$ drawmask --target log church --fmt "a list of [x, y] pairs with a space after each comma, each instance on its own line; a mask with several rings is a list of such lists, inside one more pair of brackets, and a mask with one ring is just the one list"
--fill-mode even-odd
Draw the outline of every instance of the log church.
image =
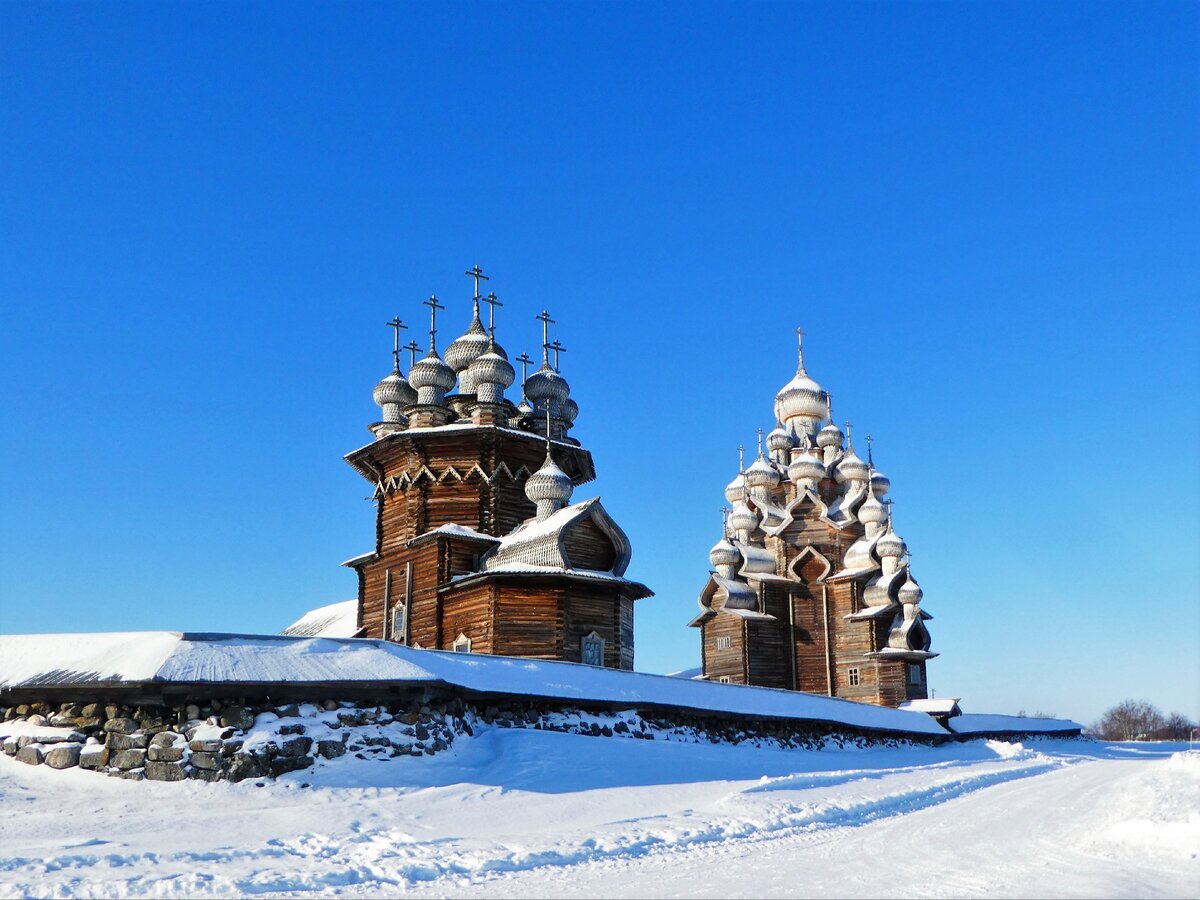
[[775, 428], [765, 437], [758, 431], [758, 455], [748, 467], [742, 457], [737, 477], [726, 487], [722, 536], [709, 553], [712, 569], [699, 596], [700, 614], [689, 623], [701, 631], [702, 677], [709, 680], [798, 690], [889, 706], [927, 697], [926, 662], [934, 656], [926, 623], [932, 617], [921, 608], [922, 592], [912, 573], [906, 545], [893, 528], [889, 480], [875, 468], [869, 436], [865, 462], [854, 447], [849, 421], [844, 432], [833, 421], [830, 396], [805, 370], [802, 333], [800, 329], [797, 373], [774, 397]]
[[[358, 576], [357, 635], [423, 648], [563, 660], [629, 670], [634, 667], [633, 602], [652, 595], [646, 585], [624, 578], [632, 554], [629, 539], [596, 497], [573, 502], [573, 491], [596, 477], [591, 454], [571, 434], [580, 410], [560, 369], [562, 343], [550, 340], [551, 317], [545, 310], [538, 317], [542, 330], [541, 365], [529, 372], [534, 360], [522, 353], [520, 396], [515, 404], [506, 394], [517, 374], [496, 334], [496, 293], [481, 294], [481, 283], [489, 279], [477, 266], [465, 273], [474, 280], [471, 318], [465, 333], [437, 352], [438, 313], [445, 308], [434, 295], [429, 300], [429, 346], [423, 357], [415, 340], [401, 348], [399, 317], [388, 323], [394, 330], [392, 370], [373, 389], [381, 420], [369, 426], [375, 440], [345, 456], [348, 463], [372, 486], [375, 505], [375, 548], [344, 563]], [[402, 350], [410, 352], [407, 376], [401, 372]], [[488, 306], [488, 326], [482, 324], [481, 305]]]

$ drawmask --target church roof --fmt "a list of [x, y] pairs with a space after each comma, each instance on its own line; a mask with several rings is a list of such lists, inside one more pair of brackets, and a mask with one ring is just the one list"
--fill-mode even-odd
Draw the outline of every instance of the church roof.
[[568, 532], [583, 522], [592, 520], [613, 546], [615, 557], [610, 573], [622, 577], [631, 558], [631, 547], [627, 537], [603, 508], [597, 497], [559, 509], [541, 520], [528, 520], [498, 542], [497, 546], [486, 555], [483, 561], [485, 569], [491, 571], [510, 564], [557, 567], [563, 569], [574, 569], [564, 540]]
[[324, 606], [307, 612], [298, 620], [283, 630], [281, 634], [291, 636], [349, 638], [354, 637], [358, 634], [357, 616], [358, 602], [356, 598]]

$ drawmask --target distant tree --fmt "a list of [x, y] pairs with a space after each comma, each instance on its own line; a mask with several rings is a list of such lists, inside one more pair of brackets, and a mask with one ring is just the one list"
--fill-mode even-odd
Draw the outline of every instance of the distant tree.
[[1146, 701], [1132, 700], [1125, 700], [1106, 711], [1097, 722], [1089, 728], [1089, 733], [1102, 739], [1129, 741], [1154, 739], [1165, 726], [1167, 721], [1159, 709]]
[[1157, 734], [1159, 738], [1165, 740], [1180, 741], [1189, 739], [1191, 731], [1197, 727], [1196, 723], [1181, 713], [1173, 711], [1165, 720], [1162, 727]]
[[1029, 713], [1024, 709], [1020, 709], [1017, 714], [1018, 717], [1041, 719], [1051, 719], [1056, 718], [1056, 714], [1040, 711], [1036, 711]]

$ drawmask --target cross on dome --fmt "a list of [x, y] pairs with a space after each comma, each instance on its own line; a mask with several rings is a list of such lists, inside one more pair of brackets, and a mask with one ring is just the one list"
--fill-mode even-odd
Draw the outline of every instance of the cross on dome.
[[490, 292], [484, 297], [478, 299], [489, 305], [489, 333], [494, 339], [495, 325], [495, 307], [503, 307], [504, 304], [498, 300], [495, 292]]
[[410, 353], [410, 368], [416, 361], [416, 355], [421, 349], [415, 340], [412, 340], [401, 349], [407, 349]]
[[484, 275], [482, 270], [477, 263], [472, 269], [467, 270], [464, 274], [474, 279], [474, 298], [477, 302], [480, 298], [480, 287], [479, 282], [482, 280], [490, 280], [488, 276]]
[[436, 314], [438, 309], [445, 309], [445, 306], [439, 303], [435, 293], [428, 300], [423, 301], [423, 305], [429, 306], [431, 310], [430, 345], [430, 353], [436, 353]]
[[400, 318], [397, 316], [384, 324], [394, 329], [394, 347], [393, 354], [395, 371], [399, 373], [399, 359], [401, 350], [400, 341], [400, 333], [401, 329], [407, 330], [407, 326], [405, 326]]
[[542, 344], [543, 352], [543, 364], [548, 366], [550, 343], [549, 345], [548, 330], [549, 324], [556, 324], [556, 321], [550, 318], [547, 310], [543, 309], [539, 315], [535, 316], [536, 319], [542, 322], [543, 338]]
[[559, 355], [563, 352], [567, 352], [567, 348], [561, 344], [559, 340], [557, 339], [548, 346], [554, 351], [555, 356], [554, 367], [556, 372], [560, 371], [560, 362]]

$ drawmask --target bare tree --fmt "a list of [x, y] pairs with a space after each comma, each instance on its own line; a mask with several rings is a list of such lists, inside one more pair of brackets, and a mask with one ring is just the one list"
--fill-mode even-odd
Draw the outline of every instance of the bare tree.
[[1165, 720], [1163, 726], [1157, 734], [1161, 739], [1177, 741], [1188, 740], [1191, 732], [1197, 725], [1180, 712], [1172, 712]]
[[1159, 731], [1164, 728], [1166, 721], [1159, 709], [1146, 701], [1132, 700], [1125, 700], [1106, 711], [1098, 721], [1091, 726], [1089, 733], [1106, 740], [1118, 740], [1129, 741], [1154, 739]]

